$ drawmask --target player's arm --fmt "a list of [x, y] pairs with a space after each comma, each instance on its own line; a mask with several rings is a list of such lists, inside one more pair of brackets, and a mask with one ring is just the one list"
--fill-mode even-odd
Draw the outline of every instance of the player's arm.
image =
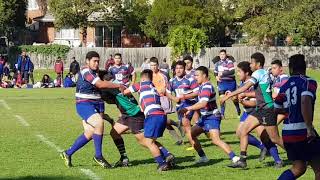
[[232, 92], [228, 94], [222, 98], [221, 97], [220, 103], [224, 103], [224, 102], [232, 97], [244, 92], [250, 88], [250, 87], [254, 85], [254, 83], [250, 81], [246, 83], [243, 86]]
[[131, 95], [131, 90], [130, 92], [129, 88], [128, 88], [124, 90], [123, 93], [125, 95]]
[[208, 102], [206, 101], [201, 101], [191, 106], [185, 108], [189, 111], [192, 111], [199, 110], [205, 107], [206, 107], [206, 106]]
[[94, 84], [97, 88], [101, 89], [108, 88], [120, 88], [121, 85], [120, 84], [116, 84], [109, 81], [104, 81], [100, 79], [98, 79]]
[[171, 100], [177, 103], [181, 102], [180, 101], [180, 98], [173, 96], [170, 91], [167, 90], [165, 93], [165, 96], [169, 98]]
[[308, 135], [313, 132], [313, 113], [312, 102], [312, 98], [311, 96], [303, 95], [301, 98], [301, 110], [303, 118], [307, 127], [308, 133]]
[[131, 75], [132, 75], [132, 80], [131, 85], [135, 83], [136, 81], [136, 72], [134, 70]]

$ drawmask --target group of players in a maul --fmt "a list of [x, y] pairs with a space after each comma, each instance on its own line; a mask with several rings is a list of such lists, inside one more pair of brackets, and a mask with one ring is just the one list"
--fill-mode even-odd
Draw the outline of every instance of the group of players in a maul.
[[[268, 153], [274, 158], [276, 168], [282, 167], [283, 163], [278, 154], [277, 146], [283, 148], [287, 153], [288, 160], [292, 161], [292, 168], [285, 170], [278, 179], [296, 179], [305, 173], [308, 165], [312, 167], [316, 179], [320, 179], [320, 139], [313, 126], [314, 108], [316, 97], [317, 82], [306, 75], [306, 63], [304, 55], [298, 54], [289, 57], [289, 67], [290, 77], [284, 74], [281, 60], [274, 60], [269, 70], [264, 69], [265, 59], [264, 54], [257, 52], [252, 54], [250, 60], [238, 63], [236, 68], [231, 60], [227, 58], [225, 49], [220, 51], [220, 61], [216, 62], [214, 73], [218, 83], [218, 89], [220, 97], [221, 110], [218, 109], [215, 90], [209, 78], [209, 68], [202, 66], [192, 69], [193, 58], [189, 55], [176, 63], [174, 77], [168, 81], [166, 76], [159, 69], [158, 59], [154, 57], [150, 59], [150, 69], [143, 70], [140, 75], [140, 82], [132, 83], [128, 80], [132, 72], [127, 65], [122, 64], [121, 54], [114, 54], [115, 64], [106, 72], [99, 71], [99, 54], [93, 51], [86, 53], [86, 65], [79, 74], [76, 90], [76, 110], [82, 120], [84, 131], [75, 141], [70, 148], [60, 154], [68, 167], [72, 167], [71, 156], [93, 138], [95, 150], [94, 161], [104, 168], [130, 165], [121, 135], [129, 130], [133, 133], [139, 143], [150, 151], [158, 166], [157, 170], [161, 172], [175, 168], [175, 156], [168, 151], [157, 139], [162, 136], [165, 129], [173, 130], [172, 125], [178, 125], [175, 121], [167, 119], [171, 100], [176, 102], [176, 111], [178, 115], [179, 123], [192, 148], [198, 153], [200, 158], [195, 163], [205, 163], [209, 161], [197, 137], [204, 132], [211, 139], [213, 144], [221, 148], [230, 159], [232, 163], [227, 167], [236, 168], [247, 168], [247, 148], [249, 144], [261, 149], [259, 161], [263, 160]], [[229, 145], [220, 138], [220, 128], [221, 120], [224, 119], [225, 103], [228, 99], [232, 99], [237, 109], [240, 120], [236, 133], [240, 140], [240, 156], [236, 155]], [[104, 130], [104, 119], [113, 125], [110, 134], [121, 156], [120, 160], [112, 166], [105, 160], [102, 154], [102, 142]], [[104, 102], [111, 104], [116, 104], [121, 113], [119, 120], [115, 123], [108, 115], [104, 114]], [[277, 125], [283, 121], [282, 139], [279, 135]], [[238, 88], [235, 78], [235, 70], [241, 83]], [[139, 104], [131, 93], [139, 93]], [[251, 130], [255, 130], [260, 140], [251, 134]], [[240, 118], [239, 102], [244, 109]], [[196, 121], [194, 125], [191, 124], [192, 120]]]

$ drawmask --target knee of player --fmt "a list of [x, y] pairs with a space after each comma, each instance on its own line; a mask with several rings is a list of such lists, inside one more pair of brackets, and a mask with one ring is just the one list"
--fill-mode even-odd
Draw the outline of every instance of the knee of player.
[[298, 177], [305, 173], [307, 168], [307, 164], [306, 163], [301, 161], [302, 162], [294, 162], [293, 166], [292, 166], [291, 170], [296, 177]]

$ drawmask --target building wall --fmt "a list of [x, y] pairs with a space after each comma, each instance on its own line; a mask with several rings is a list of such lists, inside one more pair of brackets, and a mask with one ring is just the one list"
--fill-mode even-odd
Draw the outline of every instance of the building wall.
[[27, 10], [27, 22], [28, 24], [32, 24], [34, 22], [33, 19], [34, 18], [42, 16], [44, 16], [44, 13], [42, 11], [38, 10]]

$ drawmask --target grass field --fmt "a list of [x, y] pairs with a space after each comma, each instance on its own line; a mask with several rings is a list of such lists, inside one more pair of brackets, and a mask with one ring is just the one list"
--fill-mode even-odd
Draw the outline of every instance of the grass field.
[[[160, 140], [176, 157], [178, 165], [177, 169], [162, 173], [156, 172], [156, 164], [148, 151], [137, 144], [132, 134], [124, 135], [128, 155], [133, 166], [128, 168], [104, 169], [94, 165], [92, 158], [94, 154], [93, 142], [91, 142], [73, 156], [73, 163], [75, 167], [67, 169], [58, 155], [58, 151], [68, 148], [82, 131], [81, 121], [75, 111], [74, 89], [0, 89], [0, 96], [0, 174], [0, 179], [122, 179], [242, 179], [275, 179], [289, 166], [279, 169], [273, 169], [273, 160], [269, 156], [262, 164], [258, 160], [259, 150], [249, 146], [248, 153], [249, 157], [248, 164], [249, 170], [231, 169], [226, 167], [229, 163], [227, 156], [202, 135], [200, 139], [210, 162], [201, 166], [194, 165], [194, 160], [198, 158], [195, 152], [185, 150], [187, 146], [174, 146], [174, 141], [167, 132]], [[235, 129], [239, 121], [232, 104], [227, 104], [226, 119], [222, 123], [222, 138], [229, 143], [237, 154], [239, 154], [239, 142], [235, 135]], [[114, 163], [119, 159], [119, 155], [109, 135], [110, 126], [107, 122], [103, 147], [103, 153], [108, 161]], [[119, 114], [115, 106], [106, 105], [106, 113], [116, 119]], [[315, 117], [315, 126], [320, 131], [319, 120], [319, 101], [317, 101]], [[301, 179], [313, 179], [313, 173], [310, 168]], [[320, 81], [320, 72], [314, 71], [309, 71], [309, 75]], [[283, 150], [279, 149], [282, 159], [289, 163]], [[41, 76], [45, 71], [35, 72]]]

